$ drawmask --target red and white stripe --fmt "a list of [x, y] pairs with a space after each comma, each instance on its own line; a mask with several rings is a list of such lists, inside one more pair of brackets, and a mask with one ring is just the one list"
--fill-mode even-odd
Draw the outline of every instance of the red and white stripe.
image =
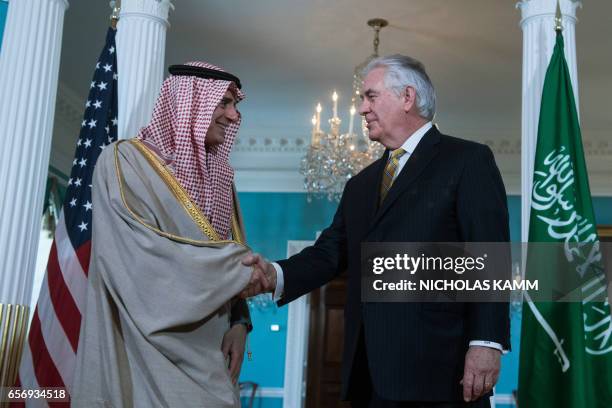
[[[19, 372], [18, 383], [24, 389], [43, 387], [64, 387], [69, 393], [72, 386], [82, 313], [85, 307], [87, 284], [87, 273], [90, 251], [90, 241], [83, 245], [75, 251], [67, 234], [63, 212], [59, 220], [50, 254], [46, 272], [30, 328], [28, 339], [24, 348]], [[48, 406], [41, 400], [28, 400], [26, 407]]]

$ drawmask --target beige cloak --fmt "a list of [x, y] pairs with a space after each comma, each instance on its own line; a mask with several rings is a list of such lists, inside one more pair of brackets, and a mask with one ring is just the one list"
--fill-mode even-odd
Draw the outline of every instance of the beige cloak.
[[237, 216], [232, 219], [232, 235], [236, 241], [220, 241], [213, 228], [161, 161], [138, 140], [108, 145], [100, 156], [95, 169], [93, 188], [93, 230], [87, 306], [81, 328], [75, 379], [72, 390], [72, 407], [196, 407], [215, 408], [239, 406], [238, 390], [233, 384], [221, 348], [222, 337], [229, 328], [232, 300], [249, 282], [251, 270], [240, 263], [249, 250], [243, 245]]

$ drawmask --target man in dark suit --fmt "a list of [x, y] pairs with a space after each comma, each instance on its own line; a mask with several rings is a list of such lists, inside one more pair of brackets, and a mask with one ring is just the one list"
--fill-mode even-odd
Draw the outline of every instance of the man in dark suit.
[[345, 333], [342, 378], [342, 396], [355, 406], [374, 407], [489, 407], [489, 397], [500, 371], [500, 354], [510, 348], [508, 303], [370, 303], [361, 301], [360, 246], [362, 242], [502, 242], [510, 240], [505, 189], [491, 151], [484, 145], [441, 134], [431, 122], [435, 112], [435, 92], [422, 63], [408, 57], [396, 55], [373, 60], [365, 69], [360, 111], [367, 123], [370, 139], [382, 143], [387, 149], [383, 157], [349, 180], [331, 225], [324, 230], [314, 245], [287, 259], [270, 264], [256, 254], [242, 261], [263, 270], [267, 279], [253, 281], [242, 296], [249, 296], [262, 291], [273, 291], [281, 306], [327, 283], [348, 269], [347, 302], [345, 308]]

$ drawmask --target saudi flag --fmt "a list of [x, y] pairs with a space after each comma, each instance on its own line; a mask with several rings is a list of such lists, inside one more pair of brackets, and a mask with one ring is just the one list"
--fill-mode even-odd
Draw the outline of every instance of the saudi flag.
[[[561, 281], [569, 280], [578, 283], [577, 287], [581, 302], [533, 302], [526, 294], [522, 320], [519, 379], [519, 407], [524, 408], [583, 408], [612, 408], [612, 328], [610, 310], [606, 293], [606, 282], [589, 187], [578, 119], [569, 72], [564, 55], [563, 35], [558, 31], [554, 50], [544, 81], [535, 158], [529, 233], [529, 242], [558, 242], [562, 249], [563, 261], [570, 263], [560, 268], [544, 260], [528, 255], [526, 273], [527, 279], [545, 270], [549, 277]], [[564, 273], [574, 276], [553, 276]]]

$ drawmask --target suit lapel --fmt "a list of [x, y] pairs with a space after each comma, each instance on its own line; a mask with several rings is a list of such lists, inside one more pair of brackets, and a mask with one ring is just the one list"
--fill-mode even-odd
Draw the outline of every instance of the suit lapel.
[[[379, 209], [371, 220], [370, 229], [374, 226], [399, 197], [418, 177], [438, 152], [437, 145], [441, 135], [434, 125], [423, 137], [412, 154], [409, 158], [402, 170], [392, 185], [383, 202], [380, 207], [374, 206]], [[382, 174], [386, 161], [385, 159], [378, 175], [379, 179], [375, 193], [376, 197], [374, 202], [377, 204], [379, 193]], [[384, 158], [388, 157], [387, 153]]]
[[389, 157], [389, 150], [386, 150], [381, 158], [375, 162], [369, 179], [366, 184], [368, 186], [374, 186], [375, 188], [371, 187], [367, 188], [367, 201], [366, 205], [368, 206], [367, 210], [368, 220], [373, 220], [378, 209], [379, 194], [382, 181], [383, 172]]

